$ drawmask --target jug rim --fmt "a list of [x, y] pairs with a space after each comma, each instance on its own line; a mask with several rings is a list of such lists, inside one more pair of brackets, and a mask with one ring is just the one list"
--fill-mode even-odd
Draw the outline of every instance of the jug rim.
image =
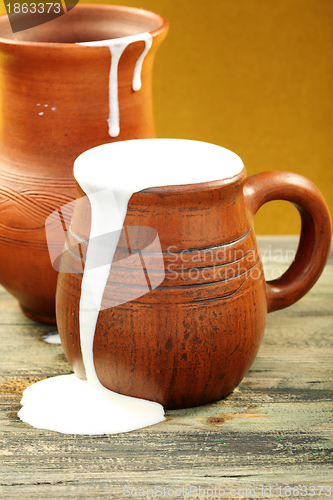
[[[155, 20], [157, 25], [154, 29], [143, 31], [134, 30], [136, 35], [147, 32], [154, 38], [161, 34], [166, 33], [169, 27], [168, 21], [161, 15], [149, 10], [128, 6], [101, 4], [78, 4], [65, 15], [71, 15], [79, 10], [84, 11], [92, 10], [102, 12], [102, 11], [126, 13], [131, 14], [134, 16], [139, 14], [142, 19]], [[17, 34], [12, 32], [9, 23], [8, 14], [4, 14], [0, 16], [0, 45], [10, 45], [17, 46], [57, 48], [68, 48], [68, 50], [79, 49], [82, 47], [76, 42], [54, 42], [27, 40], [14, 38]], [[1, 25], [7, 17], [8, 27], [11, 33], [11, 37], [1, 36]], [[22, 30], [22, 33], [28, 32], [39, 27], [40, 26], [35, 27]], [[104, 47], [91, 47], [97, 50]], [[52, 21], [49, 21], [41, 25], [48, 24]], [[121, 38], [123, 37], [114, 37], [114, 39]], [[52, 19], [57, 21], [58, 18]], [[128, 37], [132, 35], [124, 35]], [[103, 37], [106, 41], [108, 39]]]

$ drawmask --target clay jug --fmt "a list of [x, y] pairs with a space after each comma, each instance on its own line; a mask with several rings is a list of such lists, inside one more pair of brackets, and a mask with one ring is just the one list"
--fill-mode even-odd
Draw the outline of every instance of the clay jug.
[[[55, 323], [55, 296], [57, 272], [52, 268], [48, 253], [44, 226], [46, 218], [56, 209], [75, 198], [75, 185], [72, 175], [73, 160], [83, 151], [103, 143], [138, 138], [155, 137], [152, 103], [152, 73], [154, 56], [167, 31], [168, 24], [161, 16], [144, 10], [110, 5], [78, 5], [66, 14], [45, 24], [13, 34], [7, 16], [0, 17], [1, 127], [0, 148], [0, 283], [17, 298], [24, 313], [31, 318], [48, 323]], [[77, 43], [123, 38], [137, 35], [122, 41], [116, 40], [112, 47], [81, 45]], [[131, 82], [136, 72], [136, 82]], [[140, 85], [140, 62], [142, 67]]]
[[[159, 402], [166, 408], [181, 408], [206, 404], [227, 396], [240, 382], [253, 362], [263, 337], [267, 313], [287, 307], [301, 298], [314, 284], [323, 270], [329, 253], [331, 237], [330, 217], [325, 201], [316, 187], [306, 178], [290, 172], [272, 171], [247, 177], [242, 163], [236, 175], [211, 182], [153, 187], [134, 193], [129, 200], [126, 215], [102, 298], [91, 349], [97, 376], [102, 385], [118, 393]], [[80, 302], [91, 229], [91, 200], [78, 185], [78, 195], [70, 230], [67, 234], [67, 250], [63, 253], [57, 291], [57, 316], [59, 332], [67, 358], [78, 377], [86, 378], [80, 339]], [[254, 215], [262, 205], [270, 200], [287, 200], [296, 206], [302, 218], [301, 236], [295, 259], [288, 270], [278, 279], [266, 283], [253, 226]], [[184, 159], [193, 167], [197, 156], [192, 147], [175, 159], [170, 153], [176, 140], [155, 139], [160, 145], [160, 157], [145, 158], [155, 168], [164, 168], [178, 162], [178, 169], [184, 168]], [[127, 141], [105, 146], [105, 152], [111, 168], [123, 163], [139, 141]], [[212, 144], [207, 144], [202, 170], [211, 160]], [[99, 247], [101, 256], [108, 242], [101, 237]], [[91, 161], [91, 170], [94, 180], [97, 170], [96, 161]], [[147, 143], [146, 154], [152, 141], [140, 141]], [[221, 162], [221, 176], [225, 165]], [[78, 158], [77, 163], [90, 151]], [[134, 154], [134, 158], [146, 156]]]

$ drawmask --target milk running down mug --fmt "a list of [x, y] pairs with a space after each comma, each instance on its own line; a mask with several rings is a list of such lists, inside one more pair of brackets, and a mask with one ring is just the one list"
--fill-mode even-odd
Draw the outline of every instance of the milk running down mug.
[[[102, 385], [114, 392], [158, 402], [167, 408], [181, 408], [205, 404], [225, 397], [239, 384], [254, 360], [263, 337], [267, 312], [285, 308], [300, 299], [314, 284], [323, 270], [329, 253], [331, 234], [329, 211], [321, 194], [309, 180], [297, 174], [281, 171], [264, 172], [247, 178], [244, 165], [237, 155], [221, 147], [201, 142], [170, 139], [151, 139], [108, 144], [86, 151], [75, 161], [74, 175], [78, 185], [78, 197], [61, 264], [57, 292], [57, 320], [63, 347], [76, 376]], [[254, 215], [263, 204], [272, 200], [288, 200], [298, 207], [302, 220], [302, 229], [297, 254], [289, 269], [277, 280], [266, 283], [253, 228]]]

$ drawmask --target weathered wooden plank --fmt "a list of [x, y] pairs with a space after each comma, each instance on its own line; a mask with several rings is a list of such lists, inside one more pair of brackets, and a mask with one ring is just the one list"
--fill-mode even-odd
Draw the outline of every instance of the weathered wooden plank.
[[[333, 486], [332, 456], [333, 442], [332, 396], [333, 314], [333, 254], [323, 275], [310, 293], [294, 306], [269, 315], [264, 340], [256, 360], [240, 386], [225, 400], [201, 407], [167, 412], [167, 421], [139, 431], [111, 436], [75, 436], [34, 429], [20, 421], [16, 416], [22, 391], [31, 382], [52, 375], [68, 373], [70, 369], [60, 346], [45, 344], [40, 338], [53, 328], [30, 321], [20, 312], [16, 301], [0, 288], [0, 333], [1, 343], [0, 360], [0, 429], [2, 436], [0, 446], [0, 494], [3, 499], [30, 498], [125, 498], [126, 486], [147, 492], [147, 488], [165, 487], [171, 489], [192, 487], [191, 498], [207, 498], [207, 489], [224, 488], [231, 498], [230, 489], [241, 490], [232, 498], [246, 498], [241, 491], [252, 488], [248, 498], [265, 498], [260, 486], [271, 487], [271, 498], [286, 498], [284, 487], [288, 485]], [[281, 238], [260, 241], [262, 248], [279, 249], [295, 247], [295, 239], [285, 239], [282, 246]], [[200, 487], [206, 490], [205, 495], [194, 490]], [[320, 498], [327, 497], [328, 490], [323, 490]], [[267, 261], [267, 269], [277, 262], [271, 262]], [[319, 490], [315, 490], [314, 498], [319, 498]]]

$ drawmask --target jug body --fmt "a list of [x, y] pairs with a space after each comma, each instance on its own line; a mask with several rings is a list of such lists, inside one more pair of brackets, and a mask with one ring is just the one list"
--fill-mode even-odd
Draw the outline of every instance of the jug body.
[[[50, 323], [55, 323], [55, 295], [57, 275], [49, 260], [44, 224], [50, 213], [74, 199], [76, 190], [72, 172], [74, 159], [83, 151], [103, 143], [136, 138], [155, 137], [152, 102], [152, 75], [154, 56], [167, 31], [168, 24], [161, 16], [140, 9], [102, 5], [78, 5], [63, 16], [43, 25], [12, 34], [7, 16], [0, 17], [0, 68], [2, 85], [1, 93], [0, 170], [0, 283], [18, 299], [23, 310], [29, 317]], [[115, 53], [113, 46], [89, 46], [89, 41], [122, 40], [122, 52]], [[141, 88], [133, 89], [133, 77], [137, 63], [147, 48], [141, 69]]]

